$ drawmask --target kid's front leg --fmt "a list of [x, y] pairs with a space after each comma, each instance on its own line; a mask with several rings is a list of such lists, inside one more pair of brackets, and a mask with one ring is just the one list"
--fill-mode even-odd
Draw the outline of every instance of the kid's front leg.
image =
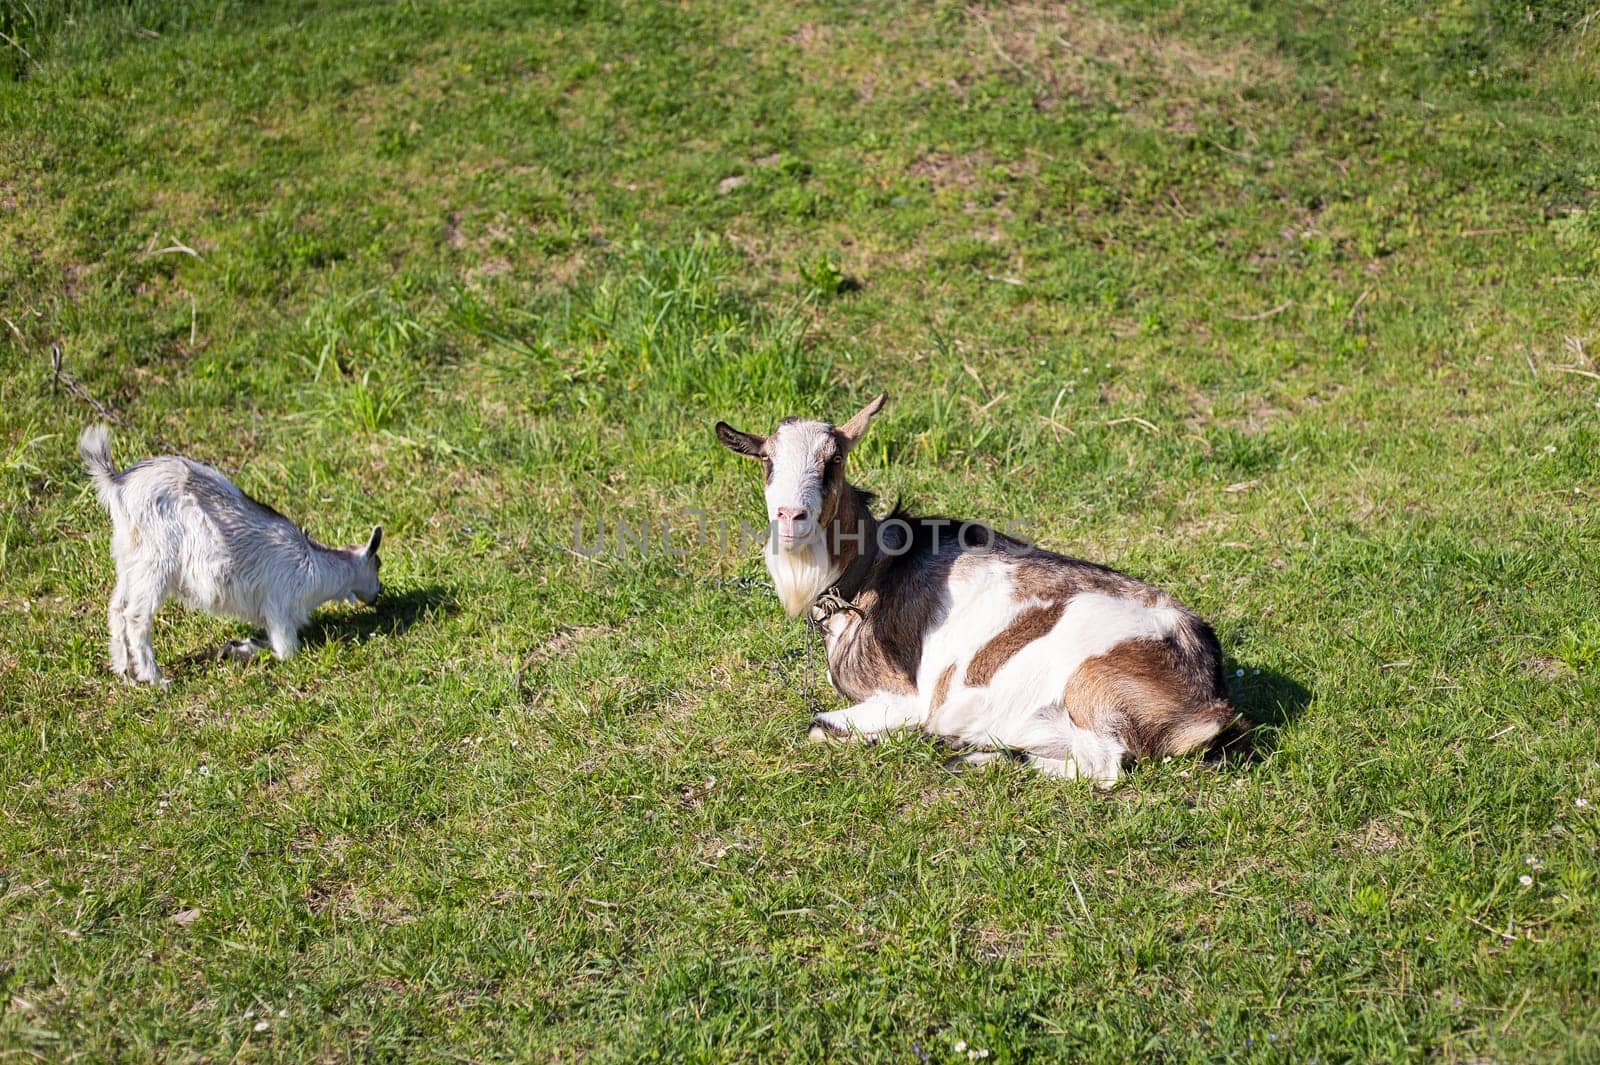
[[821, 742], [832, 740], [874, 739], [896, 730], [920, 726], [924, 716], [921, 701], [914, 696], [885, 693], [879, 693], [849, 708], [815, 715], [808, 733], [810, 740]]

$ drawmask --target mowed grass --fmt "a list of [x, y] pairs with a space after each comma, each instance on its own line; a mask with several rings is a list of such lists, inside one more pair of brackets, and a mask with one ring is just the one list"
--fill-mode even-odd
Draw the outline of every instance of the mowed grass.
[[[1593, 1061], [1600, 1057], [1600, 736], [1600, 473], [1600, 31], [1583, 3], [1311, 6], [1277, 0], [1029, 4], [271, 3], [11, 0], [0, 23], [0, 1056], [9, 1061], [671, 1060], [1012, 1061]], [[1250, 765], [1142, 764], [1111, 794], [1006, 768], [952, 777], [929, 739], [829, 749], [804, 742], [810, 712], [836, 706], [813, 635], [783, 616], [737, 523], [762, 521], [757, 474], [713, 442], [716, 418], [758, 432], [789, 413], [843, 418], [881, 388], [894, 398], [851, 463], [856, 481], [920, 510], [1022, 523], [1041, 542], [1157, 580], [1216, 622], [1239, 704], [1265, 723], [1264, 756]], [[384, 523], [387, 598], [374, 611], [328, 608], [296, 661], [235, 666], [209, 657], [239, 626], [168, 608], [154, 641], [172, 689], [130, 689], [105, 671], [108, 528], [72, 452], [91, 410], [50, 376], [52, 342], [71, 375], [123, 417], [115, 452], [124, 463], [170, 446], [213, 463], [332, 543]]]

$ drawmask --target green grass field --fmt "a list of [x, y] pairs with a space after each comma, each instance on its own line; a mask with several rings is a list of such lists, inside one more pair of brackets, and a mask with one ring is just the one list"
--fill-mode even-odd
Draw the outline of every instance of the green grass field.
[[[954, 1061], [1525, 1062], [1600, 1060], [1600, 26], [1591, 1], [1308, 4], [1279, 0], [1074, 0], [1064, 3], [344, 2], [0, 0], [0, 1057], [0, 1061]], [[788, 413], [842, 418], [881, 388], [892, 403], [851, 461], [856, 482], [921, 510], [1024, 523], [1039, 541], [1162, 583], [1217, 624], [1239, 705], [1265, 723], [1265, 755], [1249, 765], [1142, 764], [1112, 793], [1007, 767], [951, 776], [937, 743], [910, 736], [870, 748], [808, 745], [811, 710], [836, 707], [815, 637], [777, 607], [757, 552], [683, 535], [695, 512], [762, 523], [758, 474], [714, 443], [715, 419], [760, 432]], [[290, 664], [212, 661], [241, 626], [168, 608], [154, 638], [171, 690], [125, 687], [105, 669], [110, 530], [72, 450], [94, 412], [50, 373], [54, 342], [70, 375], [127, 421], [114, 438], [123, 463], [171, 447], [213, 463], [332, 543], [385, 524], [385, 601], [326, 610]]]

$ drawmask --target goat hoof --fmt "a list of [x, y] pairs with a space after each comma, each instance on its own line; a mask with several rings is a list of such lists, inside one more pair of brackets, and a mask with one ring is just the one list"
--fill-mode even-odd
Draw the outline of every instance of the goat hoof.
[[255, 652], [253, 644], [247, 640], [229, 640], [220, 647], [216, 656], [218, 660], [224, 660], [247, 661], [253, 657]]
[[812, 719], [808, 734], [808, 738], [811, 742], [820, 743], [836, 742], [848, 738], [849, 732], [827, 722], [820, 717]]

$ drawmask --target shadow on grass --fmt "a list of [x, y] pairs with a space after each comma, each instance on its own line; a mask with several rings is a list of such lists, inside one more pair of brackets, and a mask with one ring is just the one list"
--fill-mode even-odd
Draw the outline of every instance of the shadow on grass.
[[[333, 642], [364, 639], [374, 635], [399, 636], [418, 623], [459, 612], [459, 606], [450, 590], [442, 586], [432, 585], [391, 594], [384, 593], [373, 608], [352, 608], [330, 613], [325, 611], [316, 615], [300, 633], [302, 649]], [[218, 646], [212, 645], [175, 658], [174, 663], [183, 666], [185, 672], [202, 673], [239, 667], [241, 663], [227, 661]], [[257, 661], [271, 661], [271, 655], [263, 653], [255, 657]], [[252, 637], [264, 644], [264, 634], [258, 631]]]
[[431, 585], [394, 593], [384, 592], [373, 607], [335, 614], [321, 614], [313, 618], [301, 634], [303, 645], [314, 646], [328, 642], [367, 638], [379, 634], [386, 636], [400, 636], [416, 624], [458, 613], [460, 608], [451, 590], [441, 585]]
[[1290, 676], [1273, 670], [1253, 667], [1230, 660], [1225, 669], [1229, 683], [1231, 704], [1255, 726], [1246, 733], [1235, 730], [1225, 732], [1207, 756], [1207, 760], [1225, 764], [1246, 763], [1259, 760], [1275, 750], [1281, 732], [1305, 712], [1313, 696], [1311, 690]]

